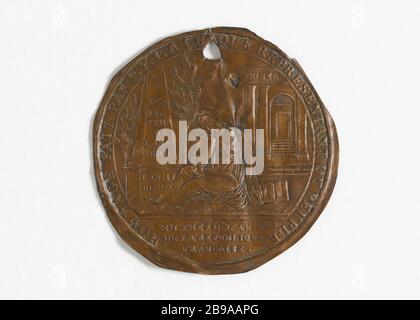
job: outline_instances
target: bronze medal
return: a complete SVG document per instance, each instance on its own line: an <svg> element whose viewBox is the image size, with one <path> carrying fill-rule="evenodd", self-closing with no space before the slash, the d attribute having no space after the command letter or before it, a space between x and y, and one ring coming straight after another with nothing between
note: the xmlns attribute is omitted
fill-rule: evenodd
<svg viewBox="0 0 420 320"><path fill-rule="evenodd" d="M254 269L288 249L306 233L323 210L332 192L336 180L338 163L338 141L333 121L299 64L275 46L245 29L223 27L190 32L167 38L153 45L136 57L119 71L110 82L96 115L93 136L95 173L98 190L110 221L127 244L157 265L171 269L208 274L238 273ZM216 45L220 51L220 57L213 59L206 58L202 51L210 44Z"/></svg>

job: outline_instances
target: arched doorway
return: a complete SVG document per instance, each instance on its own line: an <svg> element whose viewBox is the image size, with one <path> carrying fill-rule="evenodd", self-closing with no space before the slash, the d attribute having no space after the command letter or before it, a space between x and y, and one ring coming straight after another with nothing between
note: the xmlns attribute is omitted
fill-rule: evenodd
<svg viewBox="0 0 420 320"><path fill-rule="evenodd" d="M294 100L291 96L281 93L276 95L271 99L270 104L269 119L270 117L270 141L272 154L288 152L296 152L296 105Z"/></svg>

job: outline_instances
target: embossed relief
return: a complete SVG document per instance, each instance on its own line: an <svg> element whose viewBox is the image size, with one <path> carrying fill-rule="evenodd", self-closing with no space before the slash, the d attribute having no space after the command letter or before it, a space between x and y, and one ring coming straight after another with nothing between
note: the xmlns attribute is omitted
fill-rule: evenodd
<svg viewBox="0 0 420 320"><path fill-rule="evenodd" d="M238 209L244 208L252 201L257 202L262 196L262 190L257 190L259 186L255 178L245 177L243 166L234 164L228 165L175 165L161 166L156 163L154 156L156 149L152 142L156 132L160 129L169 127L178 131L178 124L179 120L187 121L189 129L200 128L210 131L211 128L228 128L235 127L244 128L246 124L239 122L244 118L239 113L238 106L241 102L241 91L231 79L236 74L231 72L223 61L211 61L203 59L201 55L196 53L195 56L184 54L164 64L147 78L147 86L152 86L158 88L165 88L165 96L154 97L155 104L144 104L145 113L137 126L144 129L137 130L137 141L130 159L129 180L128 184L133 192L129 192L132 197L129 202L144 213L150 210L160 211L164 209L177 210L193 205L198 201L212 205L220 208L227 207ZM210 214L215 208L209 207L208 210ZM150 98L146 94L145 101Z"/></svg>
<svg viewBox="0 0 420 320"><path fill-rule="evenodd" d="M188 54L184 53L155 67L144 80L137 90L133 91L127 101L127 106L120 114L118 132L121 137L124 159L122 182L130 204L138 213L163 212L161 210L180 211L195 205L196 201L209 205L201 210L201 214L210 214L218 210L237 210L236 213L257 213L261 211L277 215L287 213L294 203L290 188L302 189L305 185L294 180L296 175L307 175L310 168L310 159L308 149L308 127L305 109L283 75L268 68L244 68L230 62L228 52L223 60L213 61L204 59L199 51ZM238 128L265 129L265 172L259 177L244 175L244 165L158 165L155 156L158 144L155 140L156 134L160 129L171 128L177 133L179 120L187 121L188 129L203 128L209 132L211 128ZM144 93L140 98L139 91Z"/></svg>
<svg viewBox="0 0 420 320"><path fill-rule="evenodd" d="M265 132L265 172L259 177L263 190L263 200L267 208L272 208L275 204L277 213L286 212L291 208L283 203L291 201L290 187L298 190L303 188L301 179L296 179L296 176L308 177L311 167L311 159L308 147L309 132L307 114L303 104L294 90L287 81L286 77L282 74L269 68L261 68L257 69L247 69L243 71L243 77L248 88L244 91L247 115L247 125L252 129L263 128Z"/></svg>
<svg viewBox="0 0 420 320"><path fill-rule="evenodd" d="M167 90L161 90L166 87L167 81L164 64L162 64L151 71L145 81L145 92L143 98L143 103L137 107L142 110L142 117L137 118L136 142L132 150L129 165L127 181L127 189L129 189L129 196L128 200L131 206L136 209L139 213L149 212L156 209L156 205L170 192L177 168L170 166L162 166L157 163L155 157L158 144L156 141L156 135L159 130L163 128L174 128L172 115L174 111L171 107Z"/></svg>
<svg viewBox="0 0 420 320"><path fill-rule="evenodd" d="M134 59L114 77L97 114L94 127L95 173L101 198L110 220L122 237L136 250L157 264L178 270L212 274L244 272L257 267L283 251L300 238L316 220L332 191L337 171L338 146L333 122L300 67L277 48L245 29L229 28L218 28L210 30L200 30L162 40ZM205 130L227 128L251 129L254 136L257 129L264 129L264 171L259 175L245 175L243 164L175 164L159 165L156 160L157 143L156 134L161 129L168 128L179 132L179 121L187 121L188 129L201 128ZM214 40L221 50L221 60L205 60L201 51L208 40Z"/></svg>

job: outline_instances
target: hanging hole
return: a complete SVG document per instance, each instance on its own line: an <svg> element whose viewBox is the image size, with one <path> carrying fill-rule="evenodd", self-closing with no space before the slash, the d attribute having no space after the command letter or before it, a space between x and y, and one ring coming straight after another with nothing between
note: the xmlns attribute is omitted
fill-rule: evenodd
<svg viewBox="0 0 420 320"><path fill-rule="evenodd" d="M205 47L203 50L203 55L206 59L211 60L217 60L221 59L221 53L219 48L215 42L214 41L210 41Z"/></svg>

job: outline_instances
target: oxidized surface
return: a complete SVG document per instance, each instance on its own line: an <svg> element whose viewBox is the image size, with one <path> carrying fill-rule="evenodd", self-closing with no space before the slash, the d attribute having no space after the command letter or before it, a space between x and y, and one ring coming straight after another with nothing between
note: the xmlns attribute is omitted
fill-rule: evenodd
<svg viewBox="0 0 420 320"><path fill-rule="evenodd" d="M336 179L338 162L338 143L334 124L323 104L298 63L273 45L245 29L223 27L186 33L159 41L135 58L113 77L99 108L94 122L94 157L97 186L110 221L124 240L139 253L160 266L184 271L212 274L245 272L261 265L287 249L305 234L323 210L331 194ZM264 172L258 176L244 175L244 165L224 165L158 164L155 156L157 148L156 133L163 128L171 128L177 133L179 120L187 121L189 128L264 128ZM203 48L213 40L221 50L221 59L209 60L203 57Z"/></svg>

